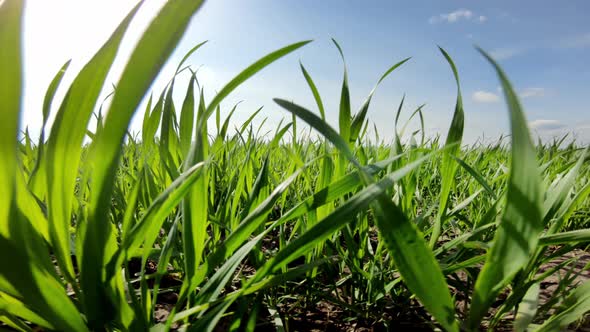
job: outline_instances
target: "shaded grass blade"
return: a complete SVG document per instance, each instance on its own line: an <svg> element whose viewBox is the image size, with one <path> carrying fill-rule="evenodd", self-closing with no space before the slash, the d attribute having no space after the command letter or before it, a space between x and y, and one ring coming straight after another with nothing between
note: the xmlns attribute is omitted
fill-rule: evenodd
<svg viewBox="0 0 590 332"><path fill-rule="evenodd" d="M585 283L577 287L565 301L566 309L546 320L540 328L534 331L539 332L547 332L560 330L566 327L571 323L579 319L590 310L590 281L586 281Z"/></svg>

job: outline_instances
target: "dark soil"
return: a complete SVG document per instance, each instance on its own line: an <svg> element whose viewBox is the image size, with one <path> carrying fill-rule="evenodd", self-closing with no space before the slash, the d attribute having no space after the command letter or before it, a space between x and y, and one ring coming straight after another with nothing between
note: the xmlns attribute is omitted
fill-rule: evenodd
<svg viewBox="0 0 590 332"><path fill-rule="evenodd" d="M337 303L333 303L325 298L315 296L315 303L310 303L305 294L305 285L299 289L297 287L289 288L289 296L280 301L275 307L286 331L359 331L359 332L396 330L429 331L436 329L436 325L418 301L412 300L406 303L396 305L392 299L383 307L369 309L365 312L354 311ZM539 306L559 301L558 295L564 292L558 289L560 280L568 276L572 278L570 287L574 287L590 279L590 253L578 249L552 259L540 268L539 273L543 273L571 259L571 263L564 266L548 277L540 284ZM160 285L161 292L158 296L155 312L155 322L165 322L178 299L177 291L183 282L173 274L167 274L162 277ZM268 310L260 310L256 331L277 331L276 327ZM457 311L461 318L466 317L465 295L451 287L458 304ZM494 330L498 331L511 331L514 314L510 312ZM570 326L569 331L590 331L590 314L587 314L582 322L574 326ZM133 258L129 263L129 272L132 277L139 277L141 270L141 261ZM152 274L157 272L157 263L149 260L144 267L144 273ZM501 305L508 295L508 291L498 296L497 301L492 305L491 314ZM231 315L220 321L217 331L227 330ZM255 274L254 270L248 267L243 267L242 274ZM464 271L456 274L461 281L467 280ZM153 279L148 279L148 286L153 288ZM482 326L484 329L488 322L483 322ZM34 331L43 331L34 326ZM133 285L138 288L139 282ZM549 253L557 249L553 247ZM5 327L0 324L0 329ZM234 285L230 291L238 285Z"/></svg>

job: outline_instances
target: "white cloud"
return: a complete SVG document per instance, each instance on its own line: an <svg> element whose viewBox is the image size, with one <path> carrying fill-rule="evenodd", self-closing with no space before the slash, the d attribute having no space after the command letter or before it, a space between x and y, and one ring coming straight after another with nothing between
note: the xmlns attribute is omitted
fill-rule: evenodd
<svg viewBox="0 0 590 332"><path fill-rule="evenodd" d="M481 90L474 92L472 96L472 100L479 103L494 103L499 101L500 97L496 94L495 93Z"/></svg>
<svg viewBox="0 0 590 332"><path fill-rule="evenodd" d="M524 48L516 48L518 47L513 48L507 47L509 48L501 48L495 49L490 52L490 55L496 60L503 60L508 59L522 54L527 50Z"/></svg>
<svg viewBox="0 0 590 332"><path fill-rule="evenodd" d="M465 9L458 9L454 11L449 13L444 13L434 16L430 17L429 22L430 24L443 23L453 23L457 22L461 20L472 21L476 22L483 23L487 21L487 17L482 15L477 16L471 10Z"/></svg>
<svg viewBox="0 0 590 332"><path fill-rule="evenodd" d="M521 98L527 98L542 97L546 95L546 90L543 88L536 87L532 87L530 88L526 88L522 90L519 94Z"/></svg>
<svg viewBox="0 0 590 332"><path fill-rule="evenodd" d="M548 119L539 119L528 123L529 127L534 130L543 131L550 131L560 129L567 127L566 125L562 123L558 120Z"/></svg>

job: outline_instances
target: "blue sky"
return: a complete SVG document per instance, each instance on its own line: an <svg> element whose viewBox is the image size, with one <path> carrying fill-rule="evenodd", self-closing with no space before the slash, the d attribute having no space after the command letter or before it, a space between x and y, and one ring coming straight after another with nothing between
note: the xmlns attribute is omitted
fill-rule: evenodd
<svg viewBox="0 0 590 332"><path fill-rule="evenodd" d="M235 102L243 100L235 116L235 124L243 121L260 106L265 105L263 117L268 117L268 130L289 115L272 102L273 97L287 98L314 110L315 105L298 66L301 60L316 82L326 106L328 121L336 126L342 74L342 62L330 39L335 38L342 46L348 66L353 110L357 110L382 73L390 66L406 57L413 58L389 77L378 89L369 112L369 119L376 124L381 137L392 138L395 111L402 95L406 95L406 116L418 105L425 103L424 113L428 135L446 134L454 107L456 91L451 70L437 48L438 44L448 51L458 67L466 115L465 142L470 143L483 139L489 142L508 130L508 116L498 81L491 67L475 49L473 45L480 45L500 62L519 93L533 133L545 139L571 133L581 142L590 143L590 67L586 66L590 55L590 2L585 0L545 1L419 1L412 2L376 1L367 2L336 1L217 0L207 2L193 20L185 36L153 87L157 94L169 79L178 62L191 47L204 40L210 41L190 59L190 64L199 69L200 79L210 96L246 66L273 50L300 40L315 39L312 43L272 65L239 88L222 106L226 114ZM134 3L130 0L81 1L67 0L44 1L32 0L27 3L25 23L25 94L23 123L34 133L39 130L43 94L53 75L68 58L74 59L66 83L100 46ZM150 19L162 4L161 0L148 0L129 32L108 81L115 83L135 42ZM131 129L138 130L141 118L136 117Z"/></svg>

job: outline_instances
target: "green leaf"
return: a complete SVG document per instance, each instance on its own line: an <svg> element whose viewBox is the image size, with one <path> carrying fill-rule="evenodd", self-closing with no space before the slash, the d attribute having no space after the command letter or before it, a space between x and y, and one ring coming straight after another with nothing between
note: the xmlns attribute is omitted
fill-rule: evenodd
<svg viewBox="0 0 590 332"><path fill-rule="evenodd" d="M190 56L202 46L208 42L209 41L203 41L195 46L185 54L185 55L179 63L175 72L177 75L181 70L181 68L182 66Z"/></svg>
<svg viewBox="0 0 590 332"><path fill-rule="evenodd" d="M480 322L493 300L506 284L510 282L517 272L526 265L537 246L540 233L543 229L542 214L542 193L541 180L536 159L536 152L530 137L526 120L516 94L504 73L489 55L480 49L480 51L494 67L500 79L510 113L512 143L510 176L508 181L506 204L499 227L495 235L493 245L488 254L486 262L476 281L469 320L470 327L474 329L478 327Z"/></svg>
<svg viewBox="0 0 590 332"><path fill-rule="evenodd" d="M131 119L138 105L146 94L148 89L183 35L194 13L200 8L202 1L175 0L167 2L146 29L132 53L124 69L108 112L105 118L103 130L97 134L90 152L89 161L92 167L90 189L92 194L88 209L88 221L83 233L80 266L80 280L83 290L83 303L87 310L89 325L94 329L99 329L117 316L120 308L115 308L113 303L118 301L111 298L116 296L114 289L112 295L107 295L111 292L104 282L103 267L110 258L106 246L110 227L107 216L111 202L111 195L121 152L121 146Z"/></svg>
<svg viewBox="0 0 590 332"><path fill-rule="evenodd" d="M555 187L548 191L547 196L544 202L543 213L543 221L546 226L556 215L564 205L565 202L573 186L578 175L584 164L589 148L586 148L583 152L575 165L558 183ZM551 233L555 232L559 230L557 227L562 225L558 223L549 229Z"/></svg>
<svg viewBox="0 0 590 332"><path fill-rule="evenodd" d="M145 212L141 219L133 227L128 234L123 240L120 247L120 251L131 253L138 249L143 242L146 248L151 248L166 218L181 201L189 191L191 187L200 176L205 163L202 162L195 165L184 172L167 188L156 198Z"/></svg>
<svg viewBox="0 0 590 332"><path fill-rule="evenodd" d="M439 47L439 49L451 67L456 82L457 90L457 97L455 109L452 121L446 139L445 146L450 148L442 155L441 178L441 187L439 197L439 208L430 239L430 247L434 248L441 233L451 190L454 183L457 166L454 162L454 158L460 153L464 126L464 114L458 73L455 65L451 58L445 50Z"/></svg>
<svg viewBox="0 0 590 332"><path fill-rule="evenodd" d="M14 194L14 177L17 167L16 149L19 124L19 116L21 109L21 89L22 83L21 70L21 61L23 57L21 53L21 30L24 1L18 0L6 0L0 3L0 43L1 47L0 56L0 106L1 110L0 115L0 154L2 158L0 165L0 210L0 235L9 236L9 216Z"/></svg>
<svg viewBox="0 0 590 332"><path fill-rule="evenodd" d="M406 58L390 67L380 78L365 100L358 113L352 118L350 137L349 141L352 143L358 139L362 126L365 121L366 117L369 107L370 103L375 92L380 83L391 73L406 62L410 60L410 58Z"/></svg>
<svg viewBox="0 0 590 332"><path fill-rule="evenodd" d="M453 156L453 157L457 163L467 171L476 181L482 185L482 186L491 197L495 200L497 199L497 196L488 183L483 177L480 172L479 172L472 167L463 160L457 157Z"/></svg>
<svg viewBox="0 0 590 332"><path fill-rule="evenodd" d="M301 118L318 131L340 150L359 171L364 184L375 193L375 197L368 199L367 203L373 203L378 227L385 238L385 243L409 289L418 297L429 311L445 329L452 331L458 331L459 327L454 315L454 306L442 272L433 254L428 248L422 235L416 227L386 195L385 191L393 186L394 181L372 184L372 177L363 171L361 166L355 158L346 141L339 135L324 121L308 110L291 102L279 99L273 99L277 104ZM344 216L351 215L353 211L347 211L345 215L340 215L336 221L331 221L328 226L320 222L309 231L315 230L310 237L326 236L344 225L349 219ZM293 242L300 241L300 247L290 253L289 259L300 256L308 247L313 247L316 242L307 242L306 233ZM399 170L409 171L417 166L415 162L407 165ZM274 257L286 258L281 253L285 248ZM273 269L281 268L286 263L282 263ZM326 229L315 229L321 225ZM343 207L349 204L349 199ZM338 209L333 213L342 211Z"/></svg>
<svg viewBox="0 0 590 332"><path fill-rule="evenodd" d="M325 113L323 103L321 99L321 97L313 80L301 62L300 63L300 67L304 76L309 87L312 92L313 96L319 111L322 119L325 120Z"/></svg>
<svg viewBox="0 0 590 332"><path fill-rule="evenodd" d="M558 245L562 244L571 243L590 242L590 229L581 229L577 230L559 233L548 235L542 236L539 240L539 245L547 246L550 245Z"/></svg>
<svg viewBox="0 0 590 332"><path fill-rule="evenodd" d="M586 281L585 283L575 289L564 302L565 306L564 310L554 315L546 321L543 324L536 332L547 332L560 330L566 327L570 324L583 317L590 309L590 281Z"/></svg>
<svg viewBox="0 0 590 332"><path fill-rule="evenodd" d="M525 295L519 305L518 310L515 317L514 328L515 332L523 332L527 331L527 327L531 324L536 314L539 302L539 298L540 284L535 282L527 291Z"/></svg>
<svg viewBox="0 0 590 332"><path fill-rule="evenodd" d="M134 7L121 23L109 39L79 73L68 90L53 124L47 146L47 164L48 210L49 230L52 246L61 270L68 281L75 282L74 270L71 261L70 236L69 232L74 191L79 172L79 166L82 153L82 146L87 124L90 119L105 80L114 60L124 34L129 24L139 8L141 3Z"/></svg>
<svg viewBox="0 0 590 332"><path fill-rule="evenodd" d="M335 39L332 38L333 43L335 44L341 56L343 63L344 68L343 81L341 91L340 103L339 110L339 128L340 134L344 140L344 141L348 142L350 140L351 130L351 115L350 96L348 84L348 79L347 68L344 57L343 52L340 46Z"/></svg>
<svg viewBox="0 0 590 332"><path fill-rule="evenodd" d="M40 187L46 186L45 172L41 178L42 179L37 179L37 173L45 156L44 154L45 142L45 129L54 96L69 65L72 60L68 60L60 69L51 82L46 92L43 105L43 117L41 131L37 147L38 147L37 158L34 168L33 168L29 177L29 184L35 188L34 192L39 196L45 196L45 189L41 189ZM39 195L39 191L43 191L43 195Z"/></svg>
<svg viewBox="0 0 590 332"><path fill-rule="evenodd" d="M190 80L182 107L180 119L180 126L179 130L180 142L183 157L187 157L189 152L192 141L193 133L193 128L195 120L195 116L194 112L195 108L194 91L195 76L191 76Z"/></svg>
<svg viewBox="0 0 590 332"><path fill-rule="evenodd" d="M248 67L235 77L220 90L207 107L205 114L205 118L209 118L213 113L222 100L240 85L255 74L270 64L312 41L308 40L289 45L271 53L260 59Z"/></svg>

